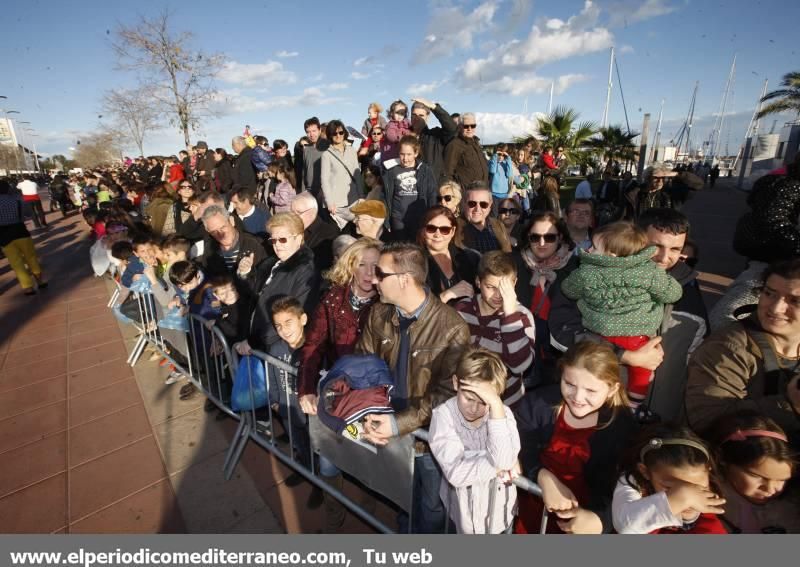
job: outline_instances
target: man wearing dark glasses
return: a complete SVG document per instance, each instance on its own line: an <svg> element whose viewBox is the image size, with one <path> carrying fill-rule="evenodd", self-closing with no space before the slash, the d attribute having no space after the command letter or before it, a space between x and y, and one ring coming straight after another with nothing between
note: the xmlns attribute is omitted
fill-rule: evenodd
<svg viewBox="0 0 800 567"><path fill-rule="evenodd" d="M489 180L488 163L477 135L477 122L474 113L464 113L462 117L461 129L459 135L448 144L445 150L444 174L446 179L452 179L458 182L464 188L474 182L481 181L487 184Z"/></svg>
<svg viewBox="0 0 800 567"><path fill-rule="evenodd" d="M380 304L373 306L355 352L374 354L386 361L396 381L391 400L396 414L369 414L366 419L364 439L377 445L386 445L394 436L401 436L428 425L433 408L455 394L452 388L452 373L462 352L469 342L469 328L454 309L443 303L425 287L428 266L422 248L406 243L393 243L384 248L374 271L373 283L379 291ZM414 474L414 491L413 532L418 533L438 533L444 529L445 510L438 496L442 476L426 445L418 443Z"/></svg>
<svg viewBox="0 0 800 567"><path fill-rule="evenodd" d="M511 242L506 229L502 222L490 216L492 208L492 195L486 182L476 182L467 189L465 198L462 202L463 212L466 222L459 218L465 246L473 249L482 254L494 250L500 250L511 253Z"/></svg>

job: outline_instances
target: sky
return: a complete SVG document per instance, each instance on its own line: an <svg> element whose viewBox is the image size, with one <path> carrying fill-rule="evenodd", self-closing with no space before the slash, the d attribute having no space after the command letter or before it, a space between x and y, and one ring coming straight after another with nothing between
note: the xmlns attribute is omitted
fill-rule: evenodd
<svg viewBox="0 0 800 567"><path fill-rule="evenodd" d="M479 137L488 144L533 132L537 113L547 111L551 83L555 85L554 104L577 109L582 119L600 123L606 99L610 47L615 47L622 88L614 74L609 123L626 125L621 95L625 98L631 131L641 131L644 113L651 113L651 140L663 98L662 142L674 136L685 120L695 82L699 81L693 136L696 145L708 138L718 113L732 61L737 55L735 81L729 95L726 124L719 143L733 154L741 143L765 80L776 89L783 74L800 68L800 46L796 46L796 25L800 18L800 3L783 0L560 0L452 0L404 2L318 1L177 2L140 0L132 4L94 0L57 1L29 0L6 7L0 45L1 109L19 111L12 118L30 122L39 154L69 154L83 135L103 127L101 98L108 89L133 86L135 77L117 69L111 43L118 28L169 9L175 32L192 32L191 48L226 55L228 63L214 83L219 91L215 117L206 118L191 138L224 147L249 124L253 133L286 140L291 147L302 134L303 120L317 115L323 122L337 117L360 130L370 101L387 105L399 97L408 103L415 94L440 103L448 112L477 112ZM164 119L162 127L145 138L146 154L175 154L183 144L183 136ZM777 128L794 117L781 115L761 121L762 134L778 119Z"/></svg>

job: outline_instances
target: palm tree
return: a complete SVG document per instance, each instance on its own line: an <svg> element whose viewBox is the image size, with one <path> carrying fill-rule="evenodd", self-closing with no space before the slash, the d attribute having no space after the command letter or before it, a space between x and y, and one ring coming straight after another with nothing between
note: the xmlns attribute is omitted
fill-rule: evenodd
<svg viewBox="0 0 800 567"><path fill-rule="evenodd" d="M589 121L578 122L579 114L576 110L562 106L557 106L549 116L539 117L537 121L537 126L539 137L543 144L554 148L563 147L569 162L575 164L582 165L586 164L589 157L586 150L589 141L596 132L596 125Z"/></svg>
<svg viewBox="0 0 800 567"><path fill-rule="evenodd" d="M627 162L635 160L638 153L633 141L639 134L635 132L627 132L623 131L621 126L614 126L600 128L595 138L589 140L588 145L593 148L599 153L601 158L607 162L616 160L620 162Z"/></svg>
<svg viewBox="0 0 800 567"><path fill-rule="evenodd" d="M780 84L783 88L769 92L761 99L761 103L768 102L768 104L762 106L758 114L758 119L767 115L790 111L795 113L800 117L800 72L796 71L785 74Z"/></svg>

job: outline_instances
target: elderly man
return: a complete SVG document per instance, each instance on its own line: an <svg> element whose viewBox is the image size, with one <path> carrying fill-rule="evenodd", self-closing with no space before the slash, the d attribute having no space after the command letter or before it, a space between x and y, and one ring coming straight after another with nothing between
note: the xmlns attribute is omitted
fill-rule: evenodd
<svg viewBox="0 0 800 567"><path fill-rule="evenodd" d="M463 212L466 222L459 218L459 223L465 246L481 253L497 250L501 250L507 253L511 253L511 242L506 229L502 222L490 216L492 208L492 194L486 182L477 182L467 188L465 198L462 202Z"/></svg>
<svg viewBox="0 0 800 567"><path fill-rule="evenodd" d="M207 275L218 275L226 273L235 274L242 259L253 253L253 265L257 265L267 257L266 251L257 237L236 228L234 219L225 208L215 204L210 204L204 210L202 217L203 226L211 238L206 244L200 261Z"/></svg>
<svg viewBox="0 0 800 567"><path fill-rule="evenodd" d="M421 146L420 156L422 160L430 166L434 174L434 178L438 184L444 181L444 158L445 148L458 133L458 126L449 113L437 103L421 98L415 98L411 110L412 129L419 138ZM432 112L441 126L433 128L428 127L428 120Z"/></svg>
<svg viewBox="0 0 800 567"><path fill-rule="evenodd" d="M475 114L466 112L462 117L460 134L449 143L445 150L445 178L457 181L463 188L474 182L480 181L486 184L489 180L488 163L476 133L477 124Z"/></svg>
<svg viewBox="0 0 800 567"><path fill-rule="evenodd" d="M196 177L196 190L200 192L213 189L214 185L212 177L215 165L214 154L208 151L208 144L204 141L198 141L196 148L196 159L194 168L194 172Z"/></svg>
<svg viewBox="0 0 800 567"><path fill-rule="evenodd" d="M364 200L352 206L350 210L355 216L354 220L355 230L358 235L384 241L388 235L384 230L384 225L387 215L386 205L382 201L372 200Z"/></svg>
<svg viewBox="0 0 800 567"><path fill-rule="evenodd" d="M755 313L746 319L732 323L711 335L695 352L689 362L689 374L686 392L686 410L689 424L698 431L705 429L719 416L745 410L754 411L771 418L783 427L796 445L800 431L800 364L797 359L800 348L800 259L795 258L770 265L765 271Z"/></svg>
<svg viewBox="0 0 800 567"><path fill-rule="evenodd" d="M469 342L469 328L455 310L442 302L426 289L427 261L421 248L409 243L393 243L383 249L374 273L373 283L377 287L381 303L373 306L355 352L374 354L385 360L396 379L391 401L396 414L370 414L365 425L365 439L377 445L385 445L392 437L404 435L428 425L433 408L454 395L452 388L452 375L460 355ZM441 531L445 521L444 509L438 495L442 476L428 450L418 453L414 471L414 533L435 533Z"/></svg>
<svg viewBox="0 0 800 567"><path fill-rule="evenodd" d="M330 268L333 263L333 256L332 245L333 241L340 233L336 226L321 219L319 215L319 205L317 199L311 194L305 191L296 196L291 205L291 211L300 216L304 225L304 244L314 252L314 263L317 269L321 271Z"/></svg>
<svg viewBox="0 0 800 567"><path fill-rule="evenodd" d="M252 162L252 149L246 143L244 137L237 136L232 139L232 149L238 156L235 160L233 166L233 182L234 186L245 187L255 192L257 188L257 178L255 169Z"/></svg>

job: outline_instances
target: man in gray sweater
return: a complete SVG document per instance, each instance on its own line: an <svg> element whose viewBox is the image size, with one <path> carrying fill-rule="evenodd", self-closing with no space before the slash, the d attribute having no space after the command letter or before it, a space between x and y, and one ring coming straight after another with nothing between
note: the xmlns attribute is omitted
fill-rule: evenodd
<svg viewBox="0 0 800 567"><path fill-rule="evenodd" d="M312 117L305 121L304 126L305 132L311 143L304 147L303 160L303 165L302 186L304 190L309 192L316 197L319 202L321 191L321 156L327 149L329 145L329 141L321 137L321 127L318 117Z"/></svg>

